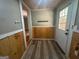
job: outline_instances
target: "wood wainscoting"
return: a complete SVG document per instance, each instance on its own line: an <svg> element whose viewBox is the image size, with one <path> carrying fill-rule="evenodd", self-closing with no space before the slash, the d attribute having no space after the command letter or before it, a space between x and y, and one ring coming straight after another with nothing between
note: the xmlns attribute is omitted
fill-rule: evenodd
<svg viewBox="0 0 79 59"><path fill-rule="evenodd" d="M79 59L79 54L78 55L77 57L75 54L76 49L78 52L79 53L79 33L78 32L74 32L72 38L70 51L70 56L69 54L70 59Z"/></svg>
<svg viewBox="0 0 79 59"><path fill-rule="evenodd" d="M24 42L23 33L24 32L21 32L17 33L13 35L7 37L0 40L0 56L9 56L9 59L21 59L22 56L25 50Z"/></svg>
<svg viewBox="0 0 79 59"><path fill-rule="evenodd" d="M55 35L55 27L32 27L32 37L35 38L41 38L50 39L54 39Z"/></svg>

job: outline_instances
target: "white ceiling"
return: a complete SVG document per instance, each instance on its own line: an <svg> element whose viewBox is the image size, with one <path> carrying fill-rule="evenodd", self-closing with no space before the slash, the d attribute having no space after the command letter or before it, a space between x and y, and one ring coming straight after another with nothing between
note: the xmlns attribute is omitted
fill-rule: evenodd
<svg viewBox="0 0 79 59"><path fill-rule="evenodd" d="M26 5L27 5L32 9L54 9L59 3L63 1L64 0L23 0Z"/></svg>

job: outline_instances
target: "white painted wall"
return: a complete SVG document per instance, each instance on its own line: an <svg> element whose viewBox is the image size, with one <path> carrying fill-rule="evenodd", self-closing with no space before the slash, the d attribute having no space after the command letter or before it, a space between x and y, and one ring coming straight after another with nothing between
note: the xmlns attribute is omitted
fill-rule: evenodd
<svg viewBox="0 0 79 59"><path fill-rule="evenodd" d="M21 29L22 29L21 21L20 16L20 11L19 4L18 0L0 0L0 34L6 33L14 31ZM15 24L15 22L17 22L18 20L18 23Z"/></svg>
<svg viewBox="0 0 79 59"><path fill-rule="evenodd" d="M32 16L32 26L47 26L52 27L53 25L53 20L54 22L53 17L53 10L41 9L37 10L32 10L31 14ZM39 21L49 21L47 22L37 22Z"/></svg>

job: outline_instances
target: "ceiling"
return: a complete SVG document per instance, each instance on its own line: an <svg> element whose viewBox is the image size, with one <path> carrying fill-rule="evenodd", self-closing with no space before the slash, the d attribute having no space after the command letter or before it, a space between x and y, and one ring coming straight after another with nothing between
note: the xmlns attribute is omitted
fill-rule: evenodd
<svg viewBox="0 0 79 59"><path fill-rule="evenodd" d="M23 1L26 5L32 9L52 9L56 8L57 5L62 1L64 0L23 0Z"/></svg>

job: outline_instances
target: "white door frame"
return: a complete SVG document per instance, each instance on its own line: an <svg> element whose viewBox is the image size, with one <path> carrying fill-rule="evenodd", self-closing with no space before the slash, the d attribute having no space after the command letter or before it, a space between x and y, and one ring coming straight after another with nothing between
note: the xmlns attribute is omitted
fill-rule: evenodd
<svg viewBox="0 0 79 59"><path fill-rule="evenodd" d="M21 16L22 26L24 38L25 48L27 48L26 36L25 28L23 15L22 8L22 0L19 0L20 11L21 15L20 18Z"/></svg>
<svg viewBox="0 0 79 59"><path fill-rule="evenodd" d="M28 20L28 24L30 36L30 39L32 39L32 21L31 10L24 2L23 0L23 2L24 6L29 10L28 13L29 11Z"/></svg>
<svg viewBox="0 0 79 59"><path fill-rule="evenodd" d="M21 0L19 0L20 11L21 15L22 26L24 38L25 46L26 49L27 47L26 36L25 27L23 15L22 9L23 11L22 6L23 2L25 6L29 11L29 13L28 20L29 18L28 22L29 30L30 35L30 39L32 39L32 26L31 13L31 9Z"/></svg>

